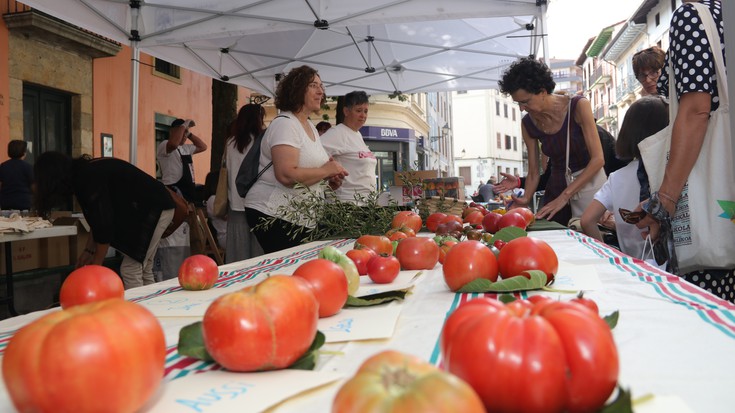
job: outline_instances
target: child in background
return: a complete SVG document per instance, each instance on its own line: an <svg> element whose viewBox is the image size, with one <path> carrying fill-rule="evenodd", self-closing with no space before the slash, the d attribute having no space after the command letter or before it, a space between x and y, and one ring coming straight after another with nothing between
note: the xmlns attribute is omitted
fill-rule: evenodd
<svg viewBox="0 0 735 413"><path fill-rule="evenodd" d="M598 226L598 222L605 212L610 210L614 215L615 228L621 251L635 258L642 258L643 247L645 240L641 234L643 230L639 229L634 225L624 222L618 209L635 210L640 202L641 184L641 179L645 179L644 186L648 186L644 168L639 168L640 153L637 145L644 139L656 133L668 125L669 121L668 105L662 97L656 96L648 96L640 99L632 104L626 113L616 143L616 151L617 157L624 160L632 159L629 164L617 171L611 173L604 185L595 195L593 200L584 212L581 221L582 228L585 234L602 241L602 237Z"/></svg>

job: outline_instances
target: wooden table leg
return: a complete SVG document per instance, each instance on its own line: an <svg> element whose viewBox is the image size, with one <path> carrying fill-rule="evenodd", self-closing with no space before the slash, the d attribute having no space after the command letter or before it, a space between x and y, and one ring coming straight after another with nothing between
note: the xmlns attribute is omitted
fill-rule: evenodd
<svg viewBox="0 0 735 413"><path fill-rule="evenodd" d="M15 310L14 303L14 284L12 262L12 253L11 242L4 242L5 252L5 267L6 271L5 275L6 281L6 296L4 300L7 302L8 310L11 316L15 316L19 313Z"/></svg>

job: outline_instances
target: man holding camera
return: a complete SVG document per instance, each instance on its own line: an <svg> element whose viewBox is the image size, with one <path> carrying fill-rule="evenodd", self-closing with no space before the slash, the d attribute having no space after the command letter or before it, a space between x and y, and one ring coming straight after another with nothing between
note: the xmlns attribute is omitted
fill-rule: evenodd
<svg viewBox="0 0 735 413"><path fill-rule="evenodd" d="M168 140L160 143L157 149L157 158L161 171L162 176L161 181L166 185L178 188L185 198L190 202L200 203L197 195L192 155L205 151L208 147L200 138L191 132L190 128L195 127L195 122L190 119L177 119L172 122ZM188 139L192 143L185 143Z"/></svg>

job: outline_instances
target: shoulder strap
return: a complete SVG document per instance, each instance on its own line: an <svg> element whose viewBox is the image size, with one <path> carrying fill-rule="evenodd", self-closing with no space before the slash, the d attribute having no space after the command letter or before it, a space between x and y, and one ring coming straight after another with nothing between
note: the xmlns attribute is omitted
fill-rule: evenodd
<svg viewBox="0 0 735 413"><path fill-rule="evenodd" d="M571 117L571 105L572 99L571 97L569 98L568 107L567 132L566 147L566 172L569 173L571 172L569 166L570 139Z"/></svg>

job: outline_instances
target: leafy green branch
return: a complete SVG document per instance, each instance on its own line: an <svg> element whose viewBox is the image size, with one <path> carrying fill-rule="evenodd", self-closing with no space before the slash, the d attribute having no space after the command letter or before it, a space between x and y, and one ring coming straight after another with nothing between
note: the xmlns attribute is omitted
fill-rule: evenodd
<svg viewBox="0 0 735 413"><path fill-rule="evenodd" d="M391 201L388 206L381 206L379 202L380 193L375 191L364 194L355 194L354 203L337 201L335 193L326 183L322 183L319 190L314 190L298 183L294 188L303 192L298 196L289 198L288 203L279 207L276 212L276 216L264 219L254 228L268 230L279 218L289 222L309 223L309 226L293 225L287 235L292 239L306 242L334 238L356 238L362 235L371 234L383 234L389 230L391 222L398 208L396 201Z"/></svg>

